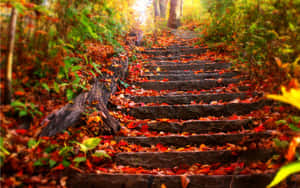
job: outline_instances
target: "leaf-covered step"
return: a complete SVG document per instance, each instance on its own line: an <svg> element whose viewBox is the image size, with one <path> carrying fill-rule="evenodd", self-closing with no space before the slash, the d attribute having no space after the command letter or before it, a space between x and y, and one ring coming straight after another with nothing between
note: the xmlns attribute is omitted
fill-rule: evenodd
<svg viewBox="0 0 300 188"><path fill-rule="evenodd" d="M223 87L229 85L229 84L238 83L240 82L240 79L228 78L223 78L225 79L217 80L213 79L209 80L201 80L179 81L150 81L136 82L133 84L147 90L177 90L184 91L193 90L198 89L196 90L206 89L210 89L218 87Z"/></svg>
<svg viewBox="0 0 300 188"><path fill-rule="evenodd" d="M176 60L189 59L194 58L194 56L184 55L180 55L178 56L173 56L163 57L165 56L157 57L151 57L148 59L147 59L143 61L154 60L161 61L172 60Z"/></svg>
<svg viewBox="0 0 300 188"><path fill-rule="evenodd" d="M147 103L155 103L159 104L164 103L172 105L175 104L189 104L193 102L199 103L201 101L205 103L209 103L212 101L221 101L219 100L226 101L231 101L235 99L245 99L251 97L260 96L263 94L253 93L250 95L251 94L243 92L245 93L231 93L211 94L203 94L195 95L191 94L181 95L175 95L155 96L130 96L130 99L138 103L138 102Z"/></svg>
<svg viewBox="0 0 300 188"><path fill-rule="evenodd" d="M264 138L268 138L272 135L271 132L267 131L266 132L252 133L247 133L241 134L243 133L231 134L223 134L201 135L196 135L184 136L176 135L166 136L146 137L142 136L132 137L120 137L116 139L119 140L123 140L129 142L127 143L132 143L144 146L148 146L160 144L167 146L171 146L184 147L188 145L194 146L195 145L199 145L203 144L208 145L223 145L227 143L236 144L241 143L239 142L246 141L242 143L245 143L256 142Z"/></svg>
<svg viewBox="0 0 300 188"><path fill-rule="evenodd" d="M206 52L207 50L207 48L184 48L182 49L178 48L180 49L176 49L158 50L152 50L140 51L140 53L150 55L157 56L161 56L176 55L180 55L197 54L201 54Z"/></svg>
<svg viewBox="0 0 300 188"><path fill-rule="evenodd" d="M166 79L170 81L183 80L187 81L192 80L204 79L213 78L217 79L218 78L231 78L236 76L240 74L237 72L230 72L220 73L216 72L202 73L195 74L194 72L182 72L184 73L172 74L162 74L164 75L158 74L146 74L141 78L146 78L150 80L162 80Z"/></svg>
<svg viewBox="0 0 300 188"><path fill-rule="evenodd" d="M176 45L171 45L173 46L159 47L154 47L145 49L145 51L153 51L157 50L158 51L172 49L192 49L195 47L191 46Z"/></svg>
<svg viewBox="0 0 300 188"><path fill-rule="evenodd" d="M141 174L110 174L106 173L96 174L84 174L73 171L69 171L67 175L69 176L67 183L67 187L79 188L86 187L116 188L161 188L163 184L168 188L182 188L182 175L163 175ZM191 175L185 176L189 181L188 188L230 188L265 188L271 181L275 174L259 173L261 174L235 175Z"/></svg>
<svg viewBox="0 0 300 188"><path fill-rule="evenodd" d="M203 60L190 60L192 61L184 62L180 62L182 61L177 62L176 60L176 62L172 61L154 61L148 62L144 64L145 67L150 66L171 66L182 65L186 65L203 64L208 63L219 62L219 61Z"/></svg>
<svg viewBox="0 0 300 188"><path fill-rule="evenodd" d="M255 126L253 124L251 119L243 119L241 120L209 120L211 121L205 120L190 120L186 121L181 124L180 123L164 121L153 123L148 124L148 128L150 131L154 131L161 132L159 131L175 133L181 132L196 133L220 132L233 131L244 129L254 128ZM140 127L136 127L137 129Z"/></svg>
<svg viewBox="0 0 300 188"><path fill-rule="evenodd" d="M141 167L149 169L154 168L171 168L177 166L187 165L188 166L197 163L203 164L222 163L228 163L240 160L246 162L251 162L260 160L265 161L271 158L274 153L274 149L256 149L258 150L235 151L227 150L210 151L178 152L127 152L117 153L114 158L114 159L118 165L130 166L135 167Z"/></svg>
<svg viewBox="0 0 300 188"><path fill-rule="evenodd" d="M187 64L169 65L163 65L159 66L153 65L146 66L144 67L150 70L155 70L159 69L162 71L182 70L190 70L188 71L195 70L193 71L200 70L207 71L211 70L222 69L227 69L231 67L233 65L230 63L218 63L212 62L214 63L210 63L192 64Z"/></svg>
<svg viewBox="0 0 300 188"><path fill-rule="evenodd" d="M152 106L148 106L138 107L130 109L128 113L133 116L139 119L157 119L161 118L178 119L182 119L186 120L191 119L198 119L199 117L212 116L217 116L215 117L224 116L229 116L234 114L241 115L250 113L252 111L259 109L264 106L265 102L264 100L262 100L252 103L232 103L216 105L211 105L207 104L203 105L172 105Z"/></svg>

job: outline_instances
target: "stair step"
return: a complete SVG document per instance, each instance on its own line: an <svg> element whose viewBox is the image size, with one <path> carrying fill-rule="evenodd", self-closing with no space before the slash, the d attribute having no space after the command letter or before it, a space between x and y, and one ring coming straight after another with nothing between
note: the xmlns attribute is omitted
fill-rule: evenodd
<svg viewBox="0 0 300 188"><path fill-rule="evenodd" d="M170 60L174 60L189 59L194 58L194 56L184 55L177 55L179 56L175 56L163 57L164 56L160 57L151 57L148 59L147 59L143 61L154 60L161 61Z"/></svg>
<svg viewBox="0 0 300 188"><path fill-rule="evenodd" d="M175 95L155 96L130 96L129 98L134 101L138 103L138 102L149 103L155 103L159 104L164 103L171 105L178 104L189 104L193 101L197 103L201 102L208 103L212 101L221 101L219 100L226 101L231 101L238 98L239 99L245 99L250 97L261 96L263 94L253 93L251 95L248 93L222 93L220 94L203 94L195 95L191 94L181 95Z"/></svg>
<svg viewBox="0 0 300 188"><path fill-rule="evenodd" d="M79 188L86 187L116 188L161 188L163 183L167 188L182 188L182 175L163 175L141 174L110 174L106 173L96 174L82 174L71 170L68 174L69 177L67 183L67 187ZM185 176L190 180L187 188L229 188L264 188L270 183L274 176L274 173L269 174L265 173L261 173L259 174L237 175L189 175Z"/></svg>
<svg viewBox="0 0 300 188"><path fill-rule="evenodd" d="M121 137L117 138L118 141L121 140L127 141L129 143L133 143L138 145L150 147L152 145L154 145L161 144L165 146L169 146L184 147L188 145L192 146L204 144L207 145L223 145L227 143L236 144L241 143L239 142L245 141L244 144L247 143L256 142L264 138L268 138L271 137L272 133L268 131L264 132L254 133L247 133L241 134L243 133L233 134L225 134L203 135L198 135L182 136L178 135L149 137L140 136L134 137Z"/></svg>
<svg viewBox="0 0 300 188"><path fill-rule="evenodd" d="M235 83L239 83L241 79L227 78L223 78L225 79L217 80L213 79L209 80L191 80L187 82L188 81L164 81L166 82L158 81L150 81L136 82L132 84L135 85L147 90L176 90L185 91L197 89L199 90L202 89L209 89L218 87L222 87Z"/></svg>
<svg viewBox="0 0 300 188"><path fill-rule="evenodd" d="M182 55L197 54L201 54L206 52L207 50L207 48L174 48L176 49L159 50L153 50L139 51L139 53L150 55L156 56L160 56L177 55Z"/></svg>
<svg viewBox="0 0 300 188"><path fill-rule="evenodd" d="M176 49L191 49L195 47L191 46L185 46L177 45L171 45L173 46L159 47L148 48L144 50L147 51L152 51L157 50L161 51L161 50Z"/></svg>
<svg viewBox="0 0 300 188"><path fill-rule="evenodd" d="M262 107L266 101L262 100L252 103L230 103L223 105L210 105L206 104L202 105L181 105L175 106L177 105L154 106L146 106L133 108L129 110L129 115L133 116L139 119L157 119L161 118L178 119L188 120L189 119L198 119L199 117L212 116L217 116L215 117L224 116L229 116L235 114L240 115L247 114Z"/></svg>
<svg viewBox="0 0 300 188"><path fill-rule="evenodd" d="M156 168L171 168L176 166L180 166L187 165L187 166L192 165L196 163L204 164L221 163L228 163L239 160L246 162L261 161L265 161L271 158L274 153L274 149L256 149L258 150L234 151L228 150L206 151L179 152L127 152L117 153L114 158L114 159L118 165L137 167L142 167L147 169Z"/></svg>
<svg viewBox="0 0 300 188"><path fill-rule="evenodd" d="M174 122L161 121L154 123L149 123L148 126L148 130L151 131L161 132L161 131L165 132L176 133L188 132L189 133L199 133L220 132L235 131L243 129L248 129L256 127L256 126L252 124L252 120L250 119L245 119L241 120L212 120L208 121L198 120L189 120L182 123L182 124ZM140 129L140 127L142 124L138 126L137 125L136 129Z"/></svg>
<svg viewBox="0 0 300 188"><path fill-rule="evenodd" d="M148 78L150 80L160 80L167 79L170 81L185 80L185 81L202 79L215 78L215 79L220 78L231 78L236 76L240 73L236 72L226 72L222 74L218 73L219 72L204 73L200 73L196 74L193 72L182 72L184 73L172 74L166 74L166 73L162 75L150 74L144 74L146 75L140 77L144 78Z"/></svg>
<svg viewBox="0 0 300 188"><path fill-rule="evenodd" d="M185 65L193 65L209 63L213 63L220 62L220 61L202 60L192 60L187 62L178 61L180 62L176 61L177 62L171 61L152 61L144 64L145 67L150 66L168 66Z"/></svg>
<svg viewBox="0 0 300 188"><path fill-rule="evenodd" d="M230 63L218 63L212 62L214 63L210 63L192 64L187 64L169 65L163 65L159 66L153 65L145 66L146 69L153 70L157 70L158 68L162 71L166 71L181 70L190 70L188 71L195 70L193 71L200 70L207 71L211 70L222 69L227 69L231 67L233 65Z"/></svg>

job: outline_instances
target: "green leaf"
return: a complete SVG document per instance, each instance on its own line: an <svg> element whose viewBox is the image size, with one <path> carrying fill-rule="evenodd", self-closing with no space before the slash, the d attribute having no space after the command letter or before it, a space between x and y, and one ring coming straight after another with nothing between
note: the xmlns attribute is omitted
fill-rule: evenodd
<svg viewBox="0 0 300 188"><path fill-rule="evenodd" d="M92 150L93 149L100 143L101 139L99 138L90 138L85 140L84 140L82 144L80 143L76 143L80 146L80 150L84 152L85 154L88 150Z"/></svg>
<svg viewBox="0 0 300 188"><path fill-rule="evenodd" d="M284 166L280 168L276 175L270 184L267 186L268 188L273 187L280 183L282 181L287 177L292 174L299 172L300 172L300 161L296 161L298 162L294 162Z"/></svg>
<svg viewBox="0 0 300 188"><path fill-rule="evenodd" d="M300 128L293 124L288 124L289 128L294 131L299 132L300 132Z"/></svg>
<svg viewBox="0 0 300 188"><path fill-rule="evenodd" d="M51 159L49 161L49 167L52 168L56 165L56 161L55 161Z"/></svg>
<svg viewBox="0 0 300 188"><path fill-rule="evenodd" d="M288 147L289 143L286 141L281 141L277 138L274 138L273 141L274 141L276 146L280 148L284 148Z"/></svg>
<svg viewBox="0 0 300 188"><path fill-rule="evenodd" d="M76 159L75 157L73 161L78 163L85 162L86 161L86 157L76 157Z"/></svg>
<svg viewBox="0 0 300 188"><path fill-rule="evenodd" d="M293 123L294 122L298 124L300 121L300 116L292 116Z"/></svg>
<svg viewBox="0 0 300 188"><path fill-rule="evenodd" d="M64 146L61 150L60 148L59 155L64 156L65 156L70 152L72 151L72 147L70 146Z"/></svg>
<svg viewBox="0 0 300 188"><path fill-rule="evenodd" d="M107 154L108 153L104 150L97 150L94 154L95 158L96 157L108 158L111 159L111 156Z"/></svg>
<svg viewBox="0 0 300 188"><path fill-rule="evenodd" d="M0 155L3 156L1 155L5 156L3 155L8 155L11 153L6 149L4 147L4 141L3 137L0 137Z"/></svg>
<svg viewBox="0 0 300 188"><path fill-rule="evenodd" d="M17 100L15 102L14 100L11 104L12 107L26 107L26 105L24 103Z"/></svg>
<svg viewBox="0 0 300 188"><path fill-rule="evenodd" d="M45 83L42 83L42 87L48 91L49 93L50 89L49 86Z"/></svg>
<svg viewBox="0 0 300 188"><path fill-rule="evenodd" d="M66 96L68 100L72 100L74 93L71 89L67 89L66 94Z"/></svg>
<svg viewBox="0 0 300 188"><path fill-rule="evenodd" d="M44 165L41 159L37 159L39 160L35 161L33 165L36 166L43 166Z"/></svg>
<svg viewBox="0 0 300 188"><path fill-rule="evenodd" d="M37 141L33 139L30 139L27 144L28 148L34 148L38 146L40 142L41 141Z"/></svg>
<svg viewBox="0 0 300 188"><path fill-rule="evenodd" d="M83 143L87 148L92 149L93 149L100 143L101 139L99 138L90 138L85 140L84 139Z"/></svg>
<svg viewBox="0 0 300 188"><path fill-rule="evenodd" d="M275 122L277 126L278 125L287 124L287 121L285 120L279 120Z"/></svg>
<svg viewBox="0 0 300 188"><path fill-rule="evenodd" d="M54 82L53 87L55 92L58 93L59 93L59 87L57 83L58 82Z"/></svg>
<svg viewBox="0 0 300 188"><path fill-rule="evenodd" d="M75 65L77 66L72 66L71 71L74 72L80 70L82 67L79 65Z"/></svg>
<svg viewBox="0 0 300 188"><path fill-rule="evenodd" d="M62 163L64 167L69 167L71 164L71 162L67 160L64 159L62 162Z"/></svg>
<svg viewBox="0 0 300 188"><path fill-rule="evenodd" d="M19 111L19 116L22 117L27 115L28 114L27 111L23 110Z"/></svg>

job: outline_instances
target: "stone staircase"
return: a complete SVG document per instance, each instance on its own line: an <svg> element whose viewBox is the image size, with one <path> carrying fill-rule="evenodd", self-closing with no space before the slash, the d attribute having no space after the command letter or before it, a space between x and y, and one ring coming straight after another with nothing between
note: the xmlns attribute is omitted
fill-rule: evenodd
<svg viewBox="0 0 300 188"><path fill-rule="evenodd" d="M185 173L181 173L169 175L168 173L141 174L127 173L108 173L100 172L96 174L76 174L68 180L68 186L73 187L147 188L197 188L262 188L269 184L274 174L274 170L252 173L246 173L242 170L248 166L258 161L265 162L272 158L275 152L273 148L264 147L263 140L272 139L272 130L253 131L258 125L256 120L249 115L254 111L262 108L266 103L261 93L249 91L249 85L243 84L244 76L239 76L239 72L230 70L231 64L218 60L194 60L192 55L205 53L206 48L194 48L180 45L161 48L153 48L140 52L150 56L144 66L147 72L140 76L141 81L137 81L132 84L144 90L162 91L169 90L164 94L148 96L128 94L127 98L139 105L129 108L123 108L121 112L136 118L136 126L130 129L137 131L141 130L146 122L149 132L156 132L157 136L119 136L114 138L118 141L123 141L154 149L150 152L118 152L114 157L115 164L132 168L155 169L169 171L165 169L188 169ZM231 173L223 174L219 171L193 171L197 166L216 165L225 165L223 171L235 166ZM173 150L161 151L156 147L169 147ZM239 149L230 149L230 145L236 145ZM195 173L189 173L190 169Z"/></svg>

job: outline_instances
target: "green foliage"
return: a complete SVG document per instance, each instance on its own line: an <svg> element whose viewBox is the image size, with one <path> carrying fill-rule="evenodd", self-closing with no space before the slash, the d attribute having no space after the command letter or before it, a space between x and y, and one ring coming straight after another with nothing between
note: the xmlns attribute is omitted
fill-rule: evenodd
<svg viewBox="0 0 300 188"><path fill-rule="evenodd" d="M277 147L282 148L283 148L283 149L288 147L289 146L289 142L287 141L282 141L277 138L276 138L272 140L274 141L274 142Z"/></svg>
<svg viewBox="0 0 300 188"><path fill-rule="evenodd" d="M59 155L66 157L71 154L73 153L73 148L74 147L65 145L64 147L59 150Z"/></svg>
<svg viewBox="0 0 300 188"><path fill-rule="evenodd" d="M106 158L111 159L111 156L107 154L105 150L96 150L94 154L93 155L93 156L98 157Z"/></svg>
<svg viewBox="0 0 300 188"><path fill-rule="evenodd" d="M40 141L37 141L33 139L30 139L27 144L28 148L35 148L39 145Z"/></svg>
<svg viewBox="0 0 300 188"><path fill-rule="evenodd" d="M2 137L0 137L0 166L1 168L4 162L5 157L11 153L4 147L4 138Z"/></svg>
<svg viewBox="0 0 300 188"><path fill-rule="evenodd" d="M41 116L42 114L37 108L35 104L31 103L24 103L20 101L16 100L11 103L11 105L17 113L18 113L19 117L29 116L33 118L36 116Z"/></svg>
<svg viewBox="0 0 300 188"><path fill-rule="evenodd" d="M17 28L14 58L14 71L19 72L17 77L18 81L13 82L14 87L32 89L40 93L40 88L49 92L65 95L69 101L79 92L86 89L85 84L80 79L77 72L82 66L83 59L77 58L82 56L86 51L85 41L100 42L106 45L112 45L115 49L122 50L121 46L118 42L118 38L124 34L127 28L126 23L126 16L129 2L117 2L113 0L95 0L89 1L85 0L73 1L62 0L48 1L46 5L43 1L12 1L4 0L7 5L17 8L19 14L17 22ZM8 14L0 14L1 26L1 31L7 29L10 18ZM8 37L7 32L3 32L0 38L5 44ZM91 63L95 72L100 74L99 64ZM18 107L20 112L20 116L24 116L29 113L27 110L22 110ZM31 78L25 83L21 82L25 75ZM10 8L5 8L4 12L10 12ZM62 58L64 62L60 62Z"/></svg>
<svg viewBox="0 0 300 188"><path fill-rule="evenodd" d="M76 157L76 159L75 157L73 161L77 163L78 164L82 162L85 162L87 160L86 157Z"/></svg>
<svg viewBox="0 0 300 188"><path fill-rule="evenodd" d="M234 54L250 63L248 65L248 70L253 71L253 68L267 70L270 68L270 64L264 62L274 63L274 58L277 57L283 61L292 63L300 53L300 38L298 34L300 31L300 0L292 1L266 0L265 1L255 0L256 1L244 0L231 1L223 0L216 0L214 1L206 2L205 4L210 15L209 24L200 29L205 32L205 40L214 43L222 43L234 50Z"/></svg>

